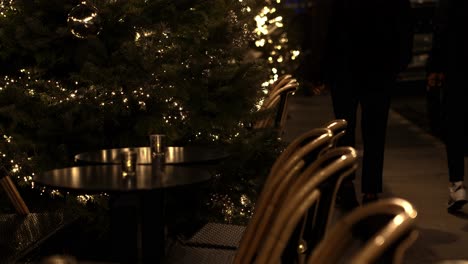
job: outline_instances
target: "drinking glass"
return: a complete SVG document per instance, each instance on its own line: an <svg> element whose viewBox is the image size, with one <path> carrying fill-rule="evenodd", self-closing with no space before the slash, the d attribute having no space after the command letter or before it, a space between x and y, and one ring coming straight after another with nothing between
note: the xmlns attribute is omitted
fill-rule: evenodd
<svg viewBox="0 0 468 264"><path fill-rule="evenodd" d="M137 152L134 150L129 150L125 151L121 151L121 160L122 176L124 177L131 176L135 176L136 172L137 158Z"/></svg>
<svg viewBox="0 0 468 264"><path fill-rule="evenodd" d="M153 134L151 135L150 136L150 144L152 155L153 157L157 156L161 156L165 155L166 149L166 136L163 134Z"/></svg>

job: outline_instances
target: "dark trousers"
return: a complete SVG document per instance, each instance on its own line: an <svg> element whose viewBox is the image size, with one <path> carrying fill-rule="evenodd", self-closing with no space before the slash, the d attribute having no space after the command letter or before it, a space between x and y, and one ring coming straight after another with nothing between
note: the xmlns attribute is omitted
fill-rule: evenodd
<svg viewBox="0 0 468 264"><path fill-rule="evenodd" d="M457 75L448 76L447 83L443 91L443 133L446 146L449 176L450 182L463 181L464 177L464 156L467 145L467 132L466 127L468 116L468 95L467 97L468 81L460 74L455 74Z"/></svg>
<svg viewBox="0 0 468 264"><path fill-rule="evenodd" d="M386 78L379 79L375 78L371 79L354 80L351 78L344 78L333 83L331 87L331 93L335 118L348 120L348 126L345 135L338 144L355 147L357 112L359 104L361 108L361 125L363 145L362 188L362 193L378 193L382 192L382 181L384 154L386 131L390 101L390 91L394 82Z"/></svg>

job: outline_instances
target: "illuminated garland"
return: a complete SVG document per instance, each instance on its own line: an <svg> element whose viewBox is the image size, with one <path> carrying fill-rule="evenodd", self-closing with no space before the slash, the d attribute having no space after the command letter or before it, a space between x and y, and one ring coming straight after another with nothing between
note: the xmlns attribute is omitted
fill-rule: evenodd
<svg viewBox="0 0 468 264"><path fill-rule="evenodd" d="M266 0L266 4L255 18L256 28L254 31L256 38L255 45L267 53L267 60L270 66L270 80L266 81L262 86L266 88L277 80L279 76L286 73L285 64L291 61L295 61L300 54L300 50L290 49L288 45L289 40L288 39L287 33L283 32L284 25L282 16L277 14L278 10L274 6L271 0ZM277 0L275 4L280 4L281 0Z"/></svg>

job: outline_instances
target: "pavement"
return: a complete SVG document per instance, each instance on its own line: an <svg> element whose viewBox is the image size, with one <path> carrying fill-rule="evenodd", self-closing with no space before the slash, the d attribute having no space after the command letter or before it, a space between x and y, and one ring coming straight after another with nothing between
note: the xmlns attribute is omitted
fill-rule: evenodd
<svg viewBox="0 0 468 264"><path fill-rule="evenodd" d="M458 214L449 214L445 208L448 197L448 180L445 149L443 143L437 138L428 133L425 129L396 111L397 101L392 107L390 111L387 132L384 167L384 184L382 197L399 197L407 200L413 204L418 211L417 222L419 233L418 239L406 253L403 263L416 264L436 263L446 260L468 260L468 204ZM309 96L297 94L291 97L283 140L289 141L312 128L320 127L334 118L329 94ZM356 182L358 194L360 193L360 179L358 170ZM361 141L358 137L356 149L361 153ZM465 158L465 169L468 162Z"/></svg>

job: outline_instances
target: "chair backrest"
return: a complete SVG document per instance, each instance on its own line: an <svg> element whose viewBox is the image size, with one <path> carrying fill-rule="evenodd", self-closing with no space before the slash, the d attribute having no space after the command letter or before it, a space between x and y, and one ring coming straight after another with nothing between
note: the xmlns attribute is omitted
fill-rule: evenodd
<svg viewBox="0 0 468 264"><path fill-rule="evenodd" d="M289 74L285 74L278 77L278 78L273 84L272 83L268 92L270 94L277 90L278 89L283 86L287 83L290 82L293 77L293 76Z"/></svg>
<svg viewBox="0 0 468 264"><path fill-rule="evenodd" d="M1 187L4 191L15 209L16 213L20 215L26 215L30 213L30 212L25 202L20 194L17 189L15 185L11 179L8 175L4 175L2 178L0 175L0 185Z"/></svg>
<svg viewBox="0 0 468 264"><path fill-rule="evenodd" d="M305 171L299 176L291 190L307 184L314 184L320 191L322 195L318 204L308 212L304 214L303 218L301 221L300 229L295 231L292 240L284 254L285 259L297 258L297 262L304 263L307 256L310 252L325 236L333 216L336 197L337 192L344 179L354 173L358 167L357 154L354 148L350 147L337 147L331 148L329 147L322 151L316 161L309 165ZM320 174L320 171L327 173L326 168L335 169L332 164L340 159L344 159L348 162L340 164L341 169L332 174Z"/></svg>
<svg viewBox="0 0 468 264"><path fill-rule="evenodd" d="M305 146L309 142L310 142L319 138L326 138L326 141L330 141L333 136L332 132L328 129L324 128L314 128L302 134L291 141L278 157L272 166L269 175L276 174L277 170L283 167L284 170L284 165L289 158L301 147ZM272 177L268 177L267 181L273 178Z"/></svg>
<svg viewBox="0 0 468 264"><path fill-rule="evenodd" d="M332 146L337 146L337 143L342 136L346 133L347 123L348 122L344 119L335 119L325 124L324 127L330 129L334 135L332 141Z"/></svg>
<svg viewBox="0 0 468 264"><path fill-rule="evenodd" d="M247 226L240 243L234 263L249 263L253 258L257 250L261 245L265 231L271 218L276 212L276 208L281 201L285 192L294 181L296 176L310 160L317 156L321 149L329 145L332 135L329 129L320 128L318 129L313 129L305 133L292 142L287 147L274 163L261 192L257 200L254 212Z"/></svg>
<svg viewBox="0 0 468 264"><path fill-rule="evenodd" d="M320 201L315 209L304 215L302 222L302 230L295 239L300 241L299 248L295 248L295 252L299 253L298 259L305 259L305 255L309 253L323 238L328 230L331 220L333 216L336 197L339 188L344 179L352 175L358 169L358 158L356 150L351 147L336 147L330 148L325 152L322 152L316 161L309 166L298 178L295 184L299 186L306 184L315 184L320 190L322 194ZM341 166L339 170L333 171L333 174L326 170L331 170L335 169L334 161ZM343 159L347 161L340 163L336 161ZM328 176L326 173L330 173Z"/></svg>
<svg viewBox="0 0 468 264"><path fill-rule="evenodd" d="M297 245L300 244L301 240L291 241L293 232L300 227L301 220L310 209L319 208L316 206L321 201L324 194L320 189L320 185L328 180L339 181L351 173L349 172L357 168L357 156L355 151L351 148L342 148L330 150L330 153L320 157L314 162L303 172L301 176L306 175L309 177L301 177L291 186L290 191L287 197L281 205L279 212L272 223L271 227L267 234L267 238L263 244L256 263L271 263L278 262L287 246L291 242ZM320 199L312 199L311 196L316 192L320 194ZM310 166L319 167L319 169L309 170ZM310 221L314 222L315 215L311 215ZM318 164L320 162L320 166L313 166ZM323 217L327 218L329 216L325 215Z"/></svg>
<svg viewBox="0 0 468 264"><path fill-rule="evenodd" d="M274 127L276 129L281 133L287 116L288 102L289 95L295 92L299 85L295 79L291 79L284 83L280 82L281 86L279 86L272 90L263 103L260 111L272 111L276 108L276 115L268 115L256 122L253 126L254 129L258 129L270 127Z"/></svg>
<svg viewBox="0 0 468 264"><path fill-rule="evenodd" d="M374 263L387 250L397 242L409 234L413 229L417 212L409 202L405 200L397 198L390 198L365 205L357 208L336 223L327 235L313 251L307 261L308 264L319 263L340 263L340 257L343 257L347 247L353 239L352 230L353 227L372 216L379 215L391 215L392 219L375 234L358 250L348 259L347 263ZM402 241L408 241L407 239Z"/></svg>

